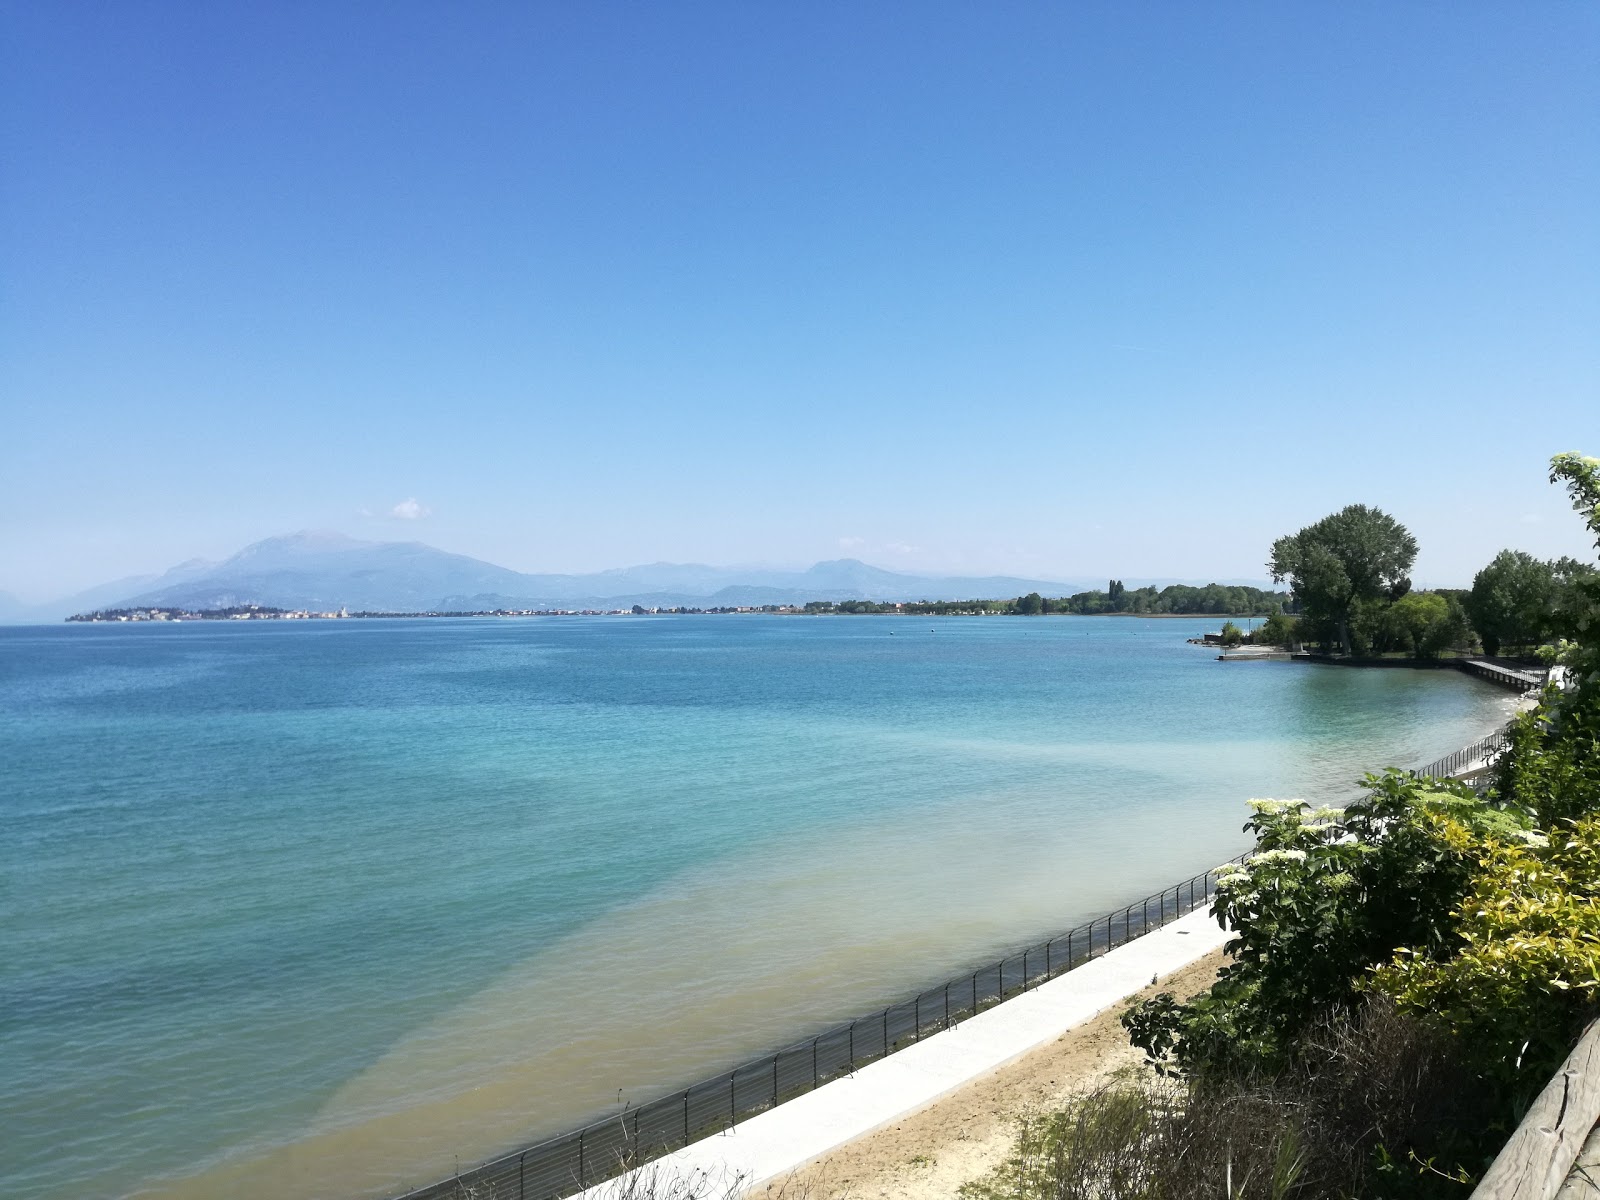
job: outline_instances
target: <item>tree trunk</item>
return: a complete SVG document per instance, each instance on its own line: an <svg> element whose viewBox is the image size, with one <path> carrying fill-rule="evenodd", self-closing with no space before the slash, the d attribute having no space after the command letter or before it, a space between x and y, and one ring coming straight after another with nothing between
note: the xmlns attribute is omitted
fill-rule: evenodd
<svg viewBox="0 0 1600 1200"><path fill-rule="evenodd" d="M1343 653L1347 656L1353 655L1349 631L1348 617L1341 616L1338 622L1338 632Z"/></svg>

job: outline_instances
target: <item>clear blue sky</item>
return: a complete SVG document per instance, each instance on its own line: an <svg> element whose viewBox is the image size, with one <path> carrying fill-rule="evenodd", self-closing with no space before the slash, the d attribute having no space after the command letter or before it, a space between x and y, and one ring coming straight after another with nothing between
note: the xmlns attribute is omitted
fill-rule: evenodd
<svg viewBox="0 0 1600 1200"><path fill-rule="evenodd" d="M586 570L650 560L797 563L847 555L902 569L1068 576L1259 577L1269 541L1353 500L1388 508L1420 537L1419 580L1459 584L1501 546L1579 554L1586 544L1542 468L1555 450L1600 450L1600 7L1592 4L391 4L5 3L0 69L4 177L0 208L0 587L37 598L305 527L423 541L527 570Z"/></svg>

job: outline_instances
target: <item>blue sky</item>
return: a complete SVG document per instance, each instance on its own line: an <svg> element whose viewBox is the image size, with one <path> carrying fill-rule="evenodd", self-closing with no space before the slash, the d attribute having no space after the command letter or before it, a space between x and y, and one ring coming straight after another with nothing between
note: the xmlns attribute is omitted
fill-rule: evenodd
<svg viewBox="0 0 1600 1200"><path fill-rule="evenodd" d="M651 560L798 563L847 555L902 569L1068 576L1259 577L1270 540L1354 500L1384 506L1420 537L1422 582L1462 583L1501 546L1581 554L1586 543L1543 469L1556 450L1600 451L1600 8L1586 4L285 4L4 3L1 58L0 587L37 598L305 527L428 542L526 570L587 570Z"/></svg>

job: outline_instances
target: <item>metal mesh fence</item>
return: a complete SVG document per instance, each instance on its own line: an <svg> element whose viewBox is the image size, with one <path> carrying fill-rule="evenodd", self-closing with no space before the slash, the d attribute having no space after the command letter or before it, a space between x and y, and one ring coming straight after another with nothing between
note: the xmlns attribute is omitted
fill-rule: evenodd
<svg viewBox="0 0 1600 1200"><path fill-rule="evenodd" d="M402 1200L545 1200L567 1196L705 1136L725 1130L802 1092L809 1091L1072 969L1208 903L1214 894L1215 870L1202 873L1126 907L1090 921L892 1005L723 1072L681 1090L406 1195Z"/></svg>

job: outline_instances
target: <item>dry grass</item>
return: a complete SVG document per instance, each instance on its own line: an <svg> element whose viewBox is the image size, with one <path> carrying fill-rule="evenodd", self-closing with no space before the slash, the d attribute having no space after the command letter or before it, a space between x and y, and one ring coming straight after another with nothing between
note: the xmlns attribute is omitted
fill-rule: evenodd
<svg viewBox="0 0 1600 1200"><path fill-rule="evenodd" d="M961 1189L965 1200L1303 1200L1352 1196L1467 1196L1466 1175L1454 1162L1458 1132L1480 1127L1473 1087L1456 1065L1449 1045L1426 1027L1383 1004L1371 1004L1358 1015L1331 1016L1305 1036L1297 1063L1274 1079L1211 1081L1201 1084L1111 1082L1058 1110L1023 1118L1012 1154L1000 1170Z"/></svg>

